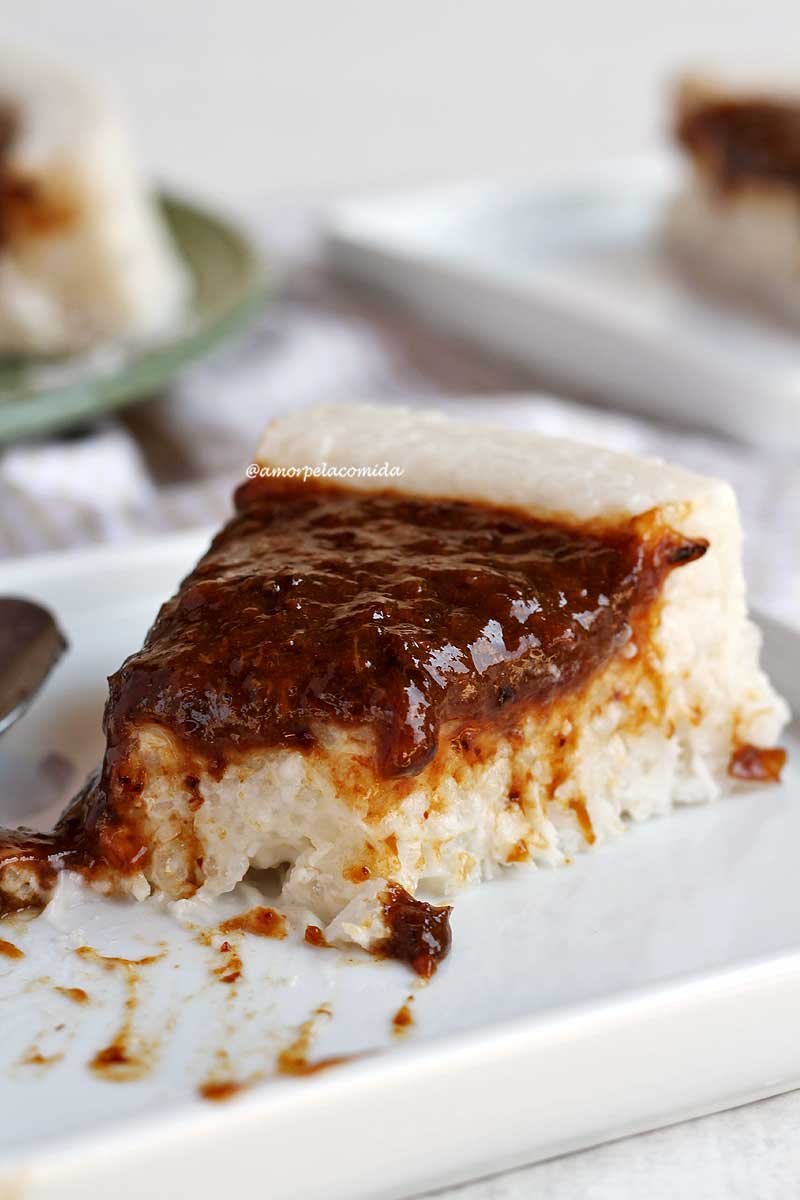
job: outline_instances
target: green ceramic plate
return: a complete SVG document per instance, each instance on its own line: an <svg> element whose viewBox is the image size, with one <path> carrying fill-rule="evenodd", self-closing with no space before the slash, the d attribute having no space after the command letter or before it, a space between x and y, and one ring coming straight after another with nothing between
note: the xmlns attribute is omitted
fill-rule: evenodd
<svg viewBox="0 0 800 1200"><path fill-rule="evenodd" d="M267 290L264 272L255 248L234 226L195 206L165 196L160 199L164 215L179 250L193 277L194 289L190 309L179 328L153 345L128 349L112 347L74 358L0 360L0 442L59 429L78 423L152 393L163 387L185 365L199 358L238 329L261 305Z"/></svg>

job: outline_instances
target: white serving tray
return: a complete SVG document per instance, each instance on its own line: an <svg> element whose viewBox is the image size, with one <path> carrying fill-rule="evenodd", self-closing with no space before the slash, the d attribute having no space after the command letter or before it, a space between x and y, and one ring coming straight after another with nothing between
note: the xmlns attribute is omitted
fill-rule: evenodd
<svg viewBox="0 0 800 1200"><path fill-rule="evenodd" d="M560 871L517 871L456 898L453 952L429 987L417 987L404 967L287 942L241 939L245 977L235 990L213 977L214 952L150 907L88 898L67 911L62 923L3 921L0 935L25 950L24 960L0 959L0 1193L29 1200L188 1195L211 1200L254 1184L275 1200L394 1198L786 1090L800 1084L800 901L797 883L797 848L800 843L800 741L795 728L786 783L776 788L746 790L716 806L684 811L631 830L624 838ZM86 771L100 757L104 678L139 641L159 604L194 561L206 539L187 535L123 551L101 550L7 564L0 571L0 593L28 594L55 607L72 647L30 712L0 745L0 802L5 823L29 819L9 782L29 776L44 753L60 752ZM110 1040L124 1015L125 979L75 955L78 928L98 952L135 957L163 951L160 962L142 969L133 1032L150 1046L150 1069L135 1082L109 1082L88 1070L89 1060ZM320 1019L310 1057L370 1051L340 1067L299 1079L274 1076L275 1057L319 1004L326 1002L333 1016ZM767 666L794 704L800 706L800 637L767 623ZM223 1105L199 1098L199 1083L221 1076L263 1080ZM416 1024L402 1040L390 1033L391 1016L410 992ZM84 987L92 1003L76 1006L54 987ZM34 1052L63 1056L49 1066L20 1062Z"/></svg>
<svg viewBox="0 0 800 1200"><path fill-rule="evenodd" d="M326 242L333 267L348 277L373 286L415 310L440 329L464 336L533 370L539 383L552 383L632 411L718 430L782 453L800 452L800 334L745 309L726 305L686 282L659 243L661 214L678 181L678 166L667 157L602 164L568 176L515 183L477 183L347 202L330 218Z"/></svg>

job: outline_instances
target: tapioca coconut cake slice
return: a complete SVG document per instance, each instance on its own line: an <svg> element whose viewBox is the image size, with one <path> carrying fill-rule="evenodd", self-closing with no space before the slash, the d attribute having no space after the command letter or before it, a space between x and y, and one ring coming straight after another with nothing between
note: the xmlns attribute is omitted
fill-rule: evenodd
<svg viewBox="0 0 800 1200"><path fill-rule="evenodd" d="M0 48L0 353L55 354L84 350L109 340L149 338L170 327L185 308L190 286L133 154L127 128L113 101L97 86L59 62L13 47Z"/></svg>
<svg viewBox="0 0 800 1200"><path fill-rule="evenodd" d="M754 301L795 323L800 317L800 76L793 81L727 83L711 76L687 76L677 88L673 120L675 139L690 163L690 173L667 212L666 238L694 279L725 290L734 300Z"/></svg>
<svg viewBox="0 0 800 1200"><path fill-rule="evenodd" d="M0 881L8 904L48 899L61 866L81 871L99 887L144 897L153 891L174 900L228 893L252 867L280 870L282 906L334 941L352 941L408 959L427 973L447 947L446 911L418 901L503 872L557 865L622 833L628 822L666 813L676 804L716 800L742 778L777 778L783 752L774 746L788 713L759 666L759 635L746 613L736 500L729 486L664 464L554 439L468 424L404 409L347 406L297 412L270 425L259 447L254 475L236 494L237 512L156 619L143 647L111 678L106 720L108 747L102 774L72 806L49 841L7 835Z"/></svg>

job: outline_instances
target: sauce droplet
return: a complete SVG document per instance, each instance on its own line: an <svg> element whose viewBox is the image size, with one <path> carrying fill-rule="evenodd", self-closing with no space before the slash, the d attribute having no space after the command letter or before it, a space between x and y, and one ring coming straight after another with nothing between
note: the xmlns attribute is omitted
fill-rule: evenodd
<svg viewBox="0 0 800 1200"><path fill-rule="evenodd" d="M393 1032L397 1035L405 1033L407 1029L414 1024L414 1019L410 1006L413 1002L413 996L409 995L406 999L405 1003L399 1008L392 1018Z"/></svg>
<svg viewBox="0 0 800 1200"><path fill-rule="evenodd" d="M442 959L447 955L451 947L450 906L437 907L414 898L398 884L390 883L381 895L384 919L389 932L387 936L374 945L371 952L379 957L393 958L406 963L420 976L427 979L433 975Z"/></svg>
<svg viewBox="0 0 800 1200"><path fill-rule="evenodd" d="M232 1080L211 1080L202 1084L198 1089L200 1095L207 1100L217 1102L224 1102L241 1092L246 1087L244 1083Z"/></svg>
<svg viewBox="0 0 800 1200"><path fill-rule="evenodd" d="M786 751L781 748L763 748L748 744L744 744L733 753L730 760L728 770L729 775L736 779L757 782L779 782L786 759Z"/></svg>

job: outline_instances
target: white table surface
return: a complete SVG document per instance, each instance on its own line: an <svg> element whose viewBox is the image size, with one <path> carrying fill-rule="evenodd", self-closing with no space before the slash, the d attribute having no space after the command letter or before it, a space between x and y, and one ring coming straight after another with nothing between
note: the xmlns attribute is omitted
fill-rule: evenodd
<svg viewBox="0 0 800 1200"><path fill-rule="evenodd" d="M621 1200L761 1200L795 1196L800 1175L800 1138L797 1133L800 1104L797 1093L793 1093L618 1142L437 1193L439 1200Z"/></svg>
<svg viewBox="0 0 800 1200"><path fill-rule="evenodd" d="M174 184L259 212L261 197L460 177L529 174L540 161L571 163L604 154L627 155L657 144L664 78L687 61L724 59L748 65L795 63L796 5L792 0L702 0L647 3L613 0L601 6L573 0L546 6L519 0L408 0L401 6L357 0L296 0L291 5L247 0L163 0L156 2L82 0L4 0L3 36L66 52L88 68L100 68L127 98L141 133L147 165ZM793 1196L800 1176L800 1095L795 1093L439 1193L465 1200L510 1200L525 1197L592 1200L728 1200ZM430 347L419 330L413 337L392 321L381 325L382 358L366 335L371 314L354 311L329 291L316 292L310 276L297 283L256 340L256 356L279 338L292 343L301 359L322 347L341 373L327 392L360 387L389 398L423 386L430 394L530 390L536 382L461 354L457 347ZM180 441L181 413L194 415L193 403L209 410L233 362L223 359L211 373L194 378L162 408L107 431L129 450L133 491L144 487L151 504L129 504L122 515L57 530L55 545L144 532L218 515L243 452L242 429L217 448L218 460L182 462L177 482L162 453L170 435ZM774 471L744 451L676 437L677 455L701 467L705 446L756 496L783 495L799 520L797 488L784 467ZM243 420L253 428L281 397L315 392L284 357L282 375L254 373L256 394ZM0 552L32 551L53 544L40 530L24 545L5 540L0 526ZM769 602L770 584L757 573L751 581ZM240 399L246 388L238 369L234 381ZM638 431L649 446L659 435Z"/></svg>

